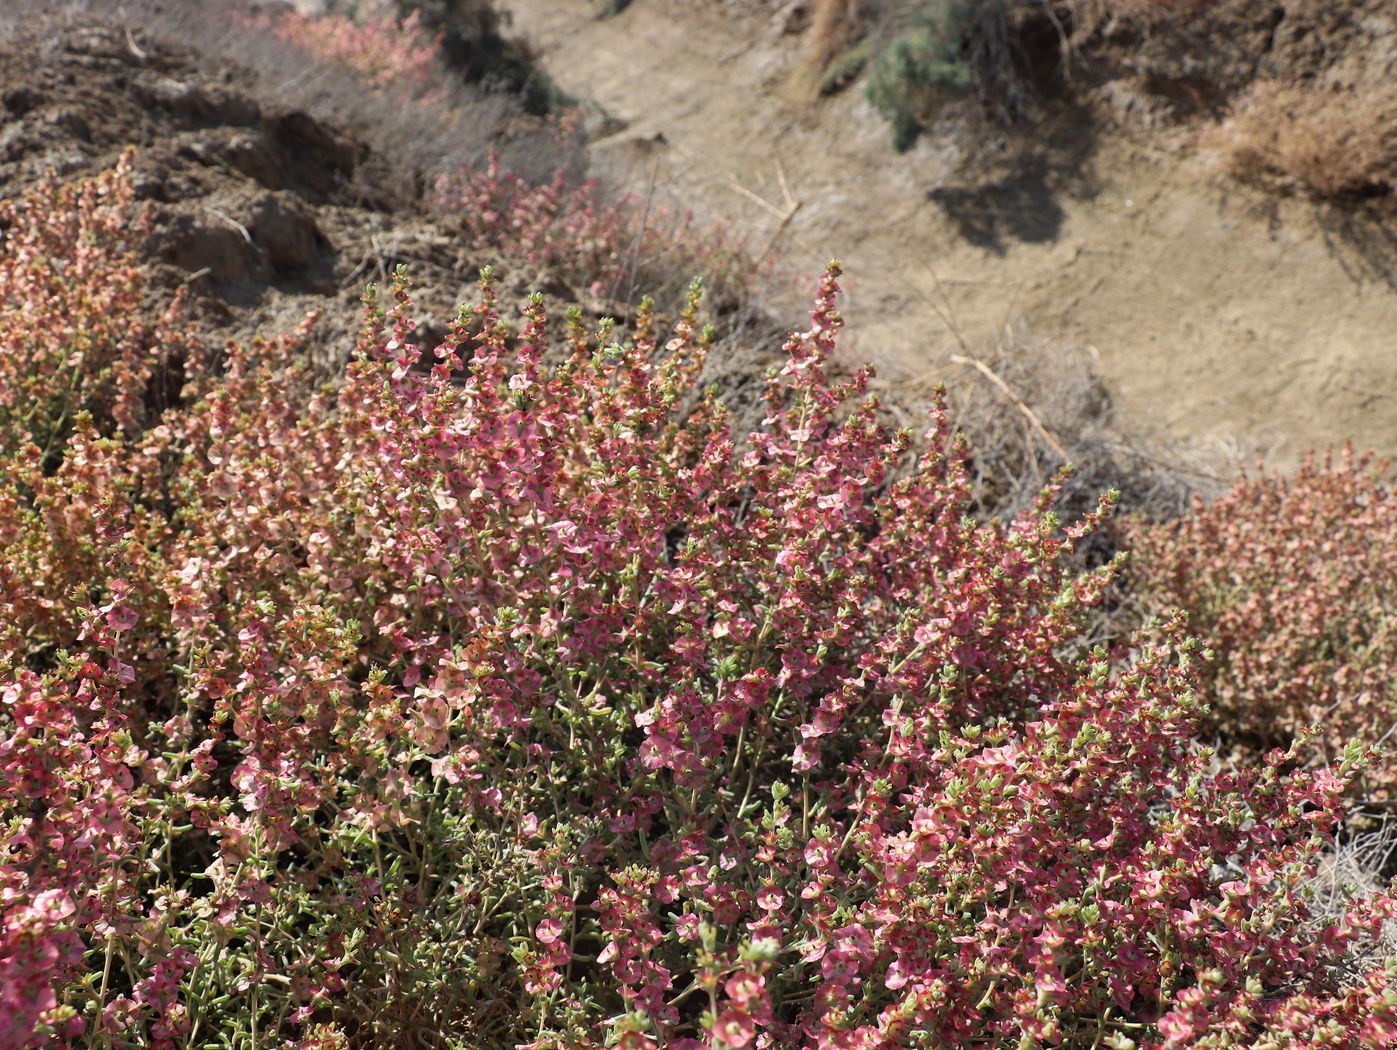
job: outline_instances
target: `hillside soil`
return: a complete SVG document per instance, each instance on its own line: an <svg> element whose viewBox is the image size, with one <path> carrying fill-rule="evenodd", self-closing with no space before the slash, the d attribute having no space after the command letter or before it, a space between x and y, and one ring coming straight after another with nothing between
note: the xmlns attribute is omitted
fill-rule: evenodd
<svg viewBox="0 0 1397 1050"><path fill-rule="evenodd" d="M514 26L538 51L547 74L590 108L593 164L661 197L688 203L730 223L758 248L772 245L790 273L809 279L829 257L840 256L849 275L847 352L876 361L887 386L907 394L961 370L948 357L983 352L1009 326L1025 326L1040 339L1087 348L1103 380L1118 427L1203 448L1235 447L1288 466L1308 449L1352 440L1397 454L1397 224L1387 203L1323 204L1232 183L1198 145L1200 123L1249 75L1308 73L1307 64L1357 81L1397 70L1397 16L1383 3L1345 5L1346 18L1302 27L1295 18L1252 25L1257 4L1217 4L1201 64L1165 51L1149 39L1126 41L1137 74L1100 76L1089 105L1046 106L1027 129L975 132L954 110L904 156L891 152L887 127L855 89L818 99L798 26L801 5L707 0L637 0L612 18L591 18L556 0L502 0ZM1191 122L1171 119L1159 102L1172 94L1196 111ZM801 290L787 285L773 290L794 311ZM1260 47L1271 66L1246 65ZM1172 76L1170 62L1193 72Z"/></svg>
<svg viewBox="0 0 1397 1050"><path fill-rule="evenodd" d="M433 347L460 303L475 302L480 266L494 266L502 303L522 302L538 280L524 263L473 247L449 214L430 206L427 169L414 161L441 162L442 156L480 157L495 147L520 170L537 161L540 175L572 162L554 135L504 99L464 100L438 117L467 127L459 142L433 152L405 139L416 117L401 100L375 95L343 74L310 66L304 56L230 24L169 4L159 10L84 11L36 3L25 12L0 12L0 195L15 196L43 177L73 178L102 171L129 154L137 197L148 207L149 233L139 244L153 302L166 302L179 289L187 293L190 313L211 344L289 333L314 313L307 349L327 377L343 366L362 319L361 299L368 282L386 285L398 264L408 268L424 347ZM557 316L575 298L568 289L556 289ZM383 138L384 114L396 115L393 137ZM436 128L445 142L452 127Z"/></svg>

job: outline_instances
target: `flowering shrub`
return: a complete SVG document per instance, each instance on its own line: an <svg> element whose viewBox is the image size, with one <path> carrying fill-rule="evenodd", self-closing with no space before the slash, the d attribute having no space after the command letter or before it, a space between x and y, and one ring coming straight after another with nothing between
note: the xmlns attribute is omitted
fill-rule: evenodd
<svg viewBox="0 0 1397 1050"><path fill-rule="evenodd" d="M741 246L714 229L700 229L690 214L678 214L663 206L646 205L629 195L609 200L595 181L569 189L562 170L548 183L537 185L504 168L493 151L484 170L465 169L437 180L437 202L460 222L466 235L479 247L497 250L507 248L538 268L538 273L556 276L593 296L622 296L638 284L656 293L683 290L662 288L665 275L701 273L727 295L740 294L755 275L771 270L770 260L753 260Z"/></svg>
<svg viewBox="0 0 1397 1050"><path fill-rule="evenodd" d="M278 38L322 60L345 65L377 87L402 90L411 96L426 97L438 94L442 72L440 58L441 35L430 35L422 28L420 15L414 11L401 20L386 16L370 17L361 21L339 14L312 15L298 11L252 16L248 21L256 27L274 32Z"/></svg>
<svg viewBox="0 0 1397 1050"><path fill-rule="evenodd" d="M1263 476L1242 481L1211 505L1198 504L1192 514L1168 525L1133 527L1128 534L1137 571L1136 587L1145 600L1186 610L1191 626L1216 650L1204 681L1217 720L1232 735L1262 748L1285 744L1305 727L1317 723L1323 728L1307 753L1324 762L1339 753L1351 737L1375 744L1387 738L1397 720L1397 658L1391 641L1397 628L1397 569L1391 564L1390 543L1397 501L1378 464L1346 448L1340 456L1308 460L1293 477ZM1368 772L1363 785L1387 793L1395 783L1391 759Z"/></svg>
<svg viewBox="0 0 1397 1050"><path fill-rule="evenodd" d="M129 435L137 433L146 417L147 388L156 370L184 356L180 338L173 329L177 306L152 322L141 301L142 281L130 253L134 240L144 232L130 225L132 192L124 160L122 169L79 185L43 185L22 201L0 200L0 399L0 451L12 456L30 444L44 457L59 450L75 419L84 413L97 413L103 426L114 425Z"/></svg>
<svg viewBox="0 0 1397 1050"><path fill-rule="evenodd" d="M1073 646L1114 569L1077 575L1068 557L1110 508L1060 531L1044 499L1011 523L975 523L961 456L936 418L924 457L908 468L909 435L883 431L861 372L836 385L824 373L841 324L831 266L807 331L788 340L786 366L768 380L766 425L748 438L731 432L722 405L692 389L712 334L696 327L698 287L671 333L659 334L647 305L629 330L551 332L537 297L512 333L483 273L480 299L428 358L415 345L401 278L388 304L373 295L351 368L339 387L315 387L290 338L231 349L222 372L191 347L179 402L130 431L79 420L46 470L23 433L9 438L0 501L5 574L0 753L0 1045L270 1046L859 1048L985 1044L1129 1047L1389 1045L1397 1036L1397 991L1383 967L1356 966L1347 954L1395 910L1385 895L1323 923L1300 891L1334 826L1355 751L1332 770L1295 772L1294 755L1273 754L1248 773L1216 773L1195 744L1190 645L1165 624L1116 667Z"/></svg>

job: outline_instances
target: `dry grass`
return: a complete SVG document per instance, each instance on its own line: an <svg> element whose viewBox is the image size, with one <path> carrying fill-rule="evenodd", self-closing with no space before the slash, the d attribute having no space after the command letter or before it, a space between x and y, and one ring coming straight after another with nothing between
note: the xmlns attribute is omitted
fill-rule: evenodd
<svg viewBox="0 0 1397 1050"><path fill-rule="evenodd" d="M1344 832L1323 860L1307 887L1311 894L1310 905L1317 925L1339 921L1355 901L1368 900L1388 890L1394 859L1397 854L1397 831L1390 814L1385 815L1357 823L1369 825L1369 830ZM1358 945L1344 962L1347 977L1354 978L1374 962L1397 956L1397 921L1383 924L1380 936L1373 942Z"/></svg>
<svg viewBox="0 0 1397 1050"><path fill-rule="evenodd" d="M966 349L958 358L980 364L965 366L949 385L949 405L953 420L974 449L974 492L984 512L1009 517L1029 507L1044 484L1067 463L1074 471L1063 495L1063 508L1070 517L1093 508L1101 494L1113 488L1121 490L1124 509L1161 521L1185 512L1194 494L1215 495L1225 488L1241 459L1236 450L1224 446L1182 449L1136 434L1114 416L1108 395L1096 371L1094 351L1037 337L1018 329L1006 328L990 347Z"/></svg>
<svg viewBox="0 0 1397 1050"><path fill-rule="evenodd" d="M1322 198L1381 196L1397 191L1397 86L1389 85L1356 88L1259 80L1228 119L1205 137L1205 143L1217 151L1224 169L1241 180L1299 188Z"/></svg>

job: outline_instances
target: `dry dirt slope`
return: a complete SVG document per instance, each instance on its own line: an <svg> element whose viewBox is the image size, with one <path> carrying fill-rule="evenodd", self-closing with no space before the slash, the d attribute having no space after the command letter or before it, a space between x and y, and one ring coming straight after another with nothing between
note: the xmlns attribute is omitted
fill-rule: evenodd
<svg viewBox="0 0 1397 1050"><path fill-rule="evenodd" d="M887 129L855 90L816 105L799 83L800 46L716 0L636 0L618 17L592 21L581 4L546 0L504 0L516 28L539 48L545 68L569 93L594 102L615 130L592 147L596 162L624 169L642 188L653 171L661 190L733 219L758 245L777 225L776 213L752 202L737 186L783 207L780 172L802 205L781 236L780 248L793 269L809 274L837 254L850 276L851 352L875 359L889 382L905 385L948 372L945 356L958 348L952 326L974 345L1009 320L1021 320L1038 333L1094 346L1120 425L1191 442L1232 438L1287 465L1307 449L1347 439L1397 454L1397 294L1386 231L1294 200L1278 200L1222 182L1182 131L1071 126L1042 129L1041 153L1013 174L987 173L970 185L943 137L897 157L887 147Z"/></svg>

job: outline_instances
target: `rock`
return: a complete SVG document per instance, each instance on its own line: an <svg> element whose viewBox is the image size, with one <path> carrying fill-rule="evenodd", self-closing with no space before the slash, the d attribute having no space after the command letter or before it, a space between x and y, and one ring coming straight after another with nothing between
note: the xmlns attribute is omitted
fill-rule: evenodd
<svg viewBox="0 0 1397 1050"><path fill-rule="evenodd" d="M311 263L317 250L326 240L315 220L296 195L284 192L275 192L263 195L252 208L248 227L254 242L266 255L269 262L276 271L284 273L303 269Z"/></svg>
<svg viewBox="0 0 1397 1050"><path fill-rule="evenodd" d="M158 256L191 276L198 275L202 287L214 288L226 298L237 301L253 297L270 275L268 266L251 237L251 232L240 219L217 205L199 202L188 206L158 209L152 247Z"/></svg>

